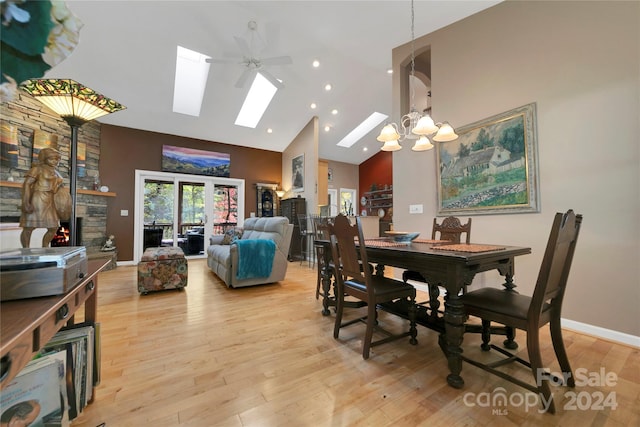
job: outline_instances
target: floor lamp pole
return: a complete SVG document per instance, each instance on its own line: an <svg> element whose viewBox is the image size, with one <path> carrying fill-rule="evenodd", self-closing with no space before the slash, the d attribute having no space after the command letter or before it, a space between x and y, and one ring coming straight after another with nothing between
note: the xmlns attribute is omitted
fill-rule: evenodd
<svg viewBox="0 0 640 427"><path fill-rule="evenodd" d="M69 172L70 184L71 206L69 224L69 246L77 246L83 242L77 242L77 215L76 211L77 183L77 141L79 125L75 123L68 122L71 128L71 141L69 158L70 168Z"/></svg>

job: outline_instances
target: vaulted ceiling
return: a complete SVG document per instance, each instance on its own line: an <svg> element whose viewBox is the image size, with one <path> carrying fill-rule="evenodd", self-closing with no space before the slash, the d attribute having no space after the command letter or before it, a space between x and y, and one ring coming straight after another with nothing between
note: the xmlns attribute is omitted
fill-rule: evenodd
<svg viewBox="0 0 640 427"><path fill-rule="evenodd" d="M313 116L319 116L320 127L319 158L358 164L378 152L380 145L375 139L382 124L350 148L336 147L339 141L374 111L391 115L391 52L393 48L411 40L411 1L67 1L68 8L85 24L80 32L80 42L72 55L47 73L47 77L72 78L125 105L128 109L100 118L102 123L282 152ZM249 87L236 88L235 84L244 68L238 63L211 64L200 116L196 117L172 112L176 50L179 45L215 58L228 58L239 51L234 37L248 37L247 23L252 20L257 22L259 34L267 46L258 54L262 57L289 55L293 64L268 66L267 70L284 83L285 87L277 92L265 114L255 129L235 126L234 122ZM499 1L415 1L415 37L429 33L493 5ZM321 63L318 68L311 67L316 58ZM333 86L330 92L323 88L328 82ZM312 101L318 105L316 109L309 108Z"/></svg>

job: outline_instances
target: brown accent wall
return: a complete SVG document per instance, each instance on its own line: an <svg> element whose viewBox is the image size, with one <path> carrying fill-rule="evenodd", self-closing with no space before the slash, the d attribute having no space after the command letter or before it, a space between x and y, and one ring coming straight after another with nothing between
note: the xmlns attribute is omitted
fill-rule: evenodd
<svg viewBox="0 0 640 427"><path fill-rule="evenodd" d="M281 168L282 162L282 153L238 146L135 129L103 124L101 129L100 158L99 167L102 184L118 195L109 202L107 213L107 233L115 235L118 249L118 260L125 261L133 259L133 247L135 192L135 169L161 171L162 145L171 145L218 152L229 153L231 161L230 177L244 179L246 184L245 207L247 213L257 210L255 183L280 183L282 178ZM121 210L128 210L128 217L121 216Z"/></svg>

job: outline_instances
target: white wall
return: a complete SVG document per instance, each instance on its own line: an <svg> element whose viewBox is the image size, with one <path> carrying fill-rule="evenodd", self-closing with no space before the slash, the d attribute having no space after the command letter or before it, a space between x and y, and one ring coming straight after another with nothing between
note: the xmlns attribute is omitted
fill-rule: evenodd
<svg viewBox="0 0 640 427"><path fill-rule="evenodd" d="M294 198L299 196L306 199L307 213L317 213L317 187L318 165L318 119L315 115L300 132L283 153L282 158L282 188L287 191L282 199ZM292 185L292 160L302 154L304 154L304 191L300 192L295 192L291 191Z"/></svg>
<svg viewBox="0 0 640 427"><path fill-rule="evenodd" d="M417 40L416 46L431 45L433 112L435 121L448 121L457 127L533 102L537 102L537 125L541 212L532 214L482 215L473 218L472 242L531 246L533 254L516 259L516 279L520 292L528 294L533 290L554 213L572 208L585 216L571 273L563 313L563 318L640 337L640 142L640 2L560 2L508 1ZM435 152L414 153L408 147L393 154L394 224L396 229L418 230L430 235L432 218L437 215ZM408 43L394 50L394 121L400 116L399 64L410 54ZM498 276L488 273L474 280L474 285L499 285ZM408 215L408 204L424 203L424 215Z"/></svg>

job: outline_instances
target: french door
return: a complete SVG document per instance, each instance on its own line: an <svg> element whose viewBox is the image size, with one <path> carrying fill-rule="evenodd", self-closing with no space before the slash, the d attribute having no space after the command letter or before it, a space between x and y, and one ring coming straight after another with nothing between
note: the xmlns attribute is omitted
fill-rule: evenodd
<svg viewBox="0 0 640 427"><path fill-rule="evenodd" d="M155 246L180 246L187 256L204 257L209 235L223 233L229 227L242 224L244 217L245 184L243 179L237 179L136 170L136 189L135 193L136 207L134 215L134 259L139 260L145 248Z"/></svg>

